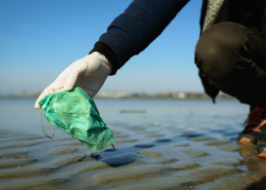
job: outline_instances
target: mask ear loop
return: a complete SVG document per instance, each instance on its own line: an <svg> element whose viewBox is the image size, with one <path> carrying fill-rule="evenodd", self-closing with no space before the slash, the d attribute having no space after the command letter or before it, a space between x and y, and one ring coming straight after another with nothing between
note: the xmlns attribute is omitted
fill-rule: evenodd
<svg viewBox="0 0 266 190"><path fill-rule="evenodd" d="M116 152L116 150L114 144L112 145L114 152Z"/></svg>
<svg viewBox="0 0 266 190"><path fill-rule="evenodd" d="M43 125L43 121L42 116L41 109L39 109L38 108L41 121L41 125L43 133L47 136L45 137L47 137L51 139L54 137L54 132L48 120L47 121L48 124L52 132L52 137L49 136L45 133Z"/></svg>

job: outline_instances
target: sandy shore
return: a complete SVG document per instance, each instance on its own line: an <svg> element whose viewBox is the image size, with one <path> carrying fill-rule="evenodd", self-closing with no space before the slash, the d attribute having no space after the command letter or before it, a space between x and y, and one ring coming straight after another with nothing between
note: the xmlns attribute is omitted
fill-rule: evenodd
<svg viewBox="0 0 266 190"><path fill-rule="evenodd" d="M114 152L111 147L99 152L93 152L76 140L66 134L64 137L56 137L51 140L44 137L20 132L11 132L7 130L0 131L0 189L88 189L96 190L101 189L125 190L146 189L156 189L160 190L177 189L200 189L207 190L230 189L234 190L247 189L263 189L265 184L266 168L266 160L253 157L254 147L243 146L238 145L234 142L220 138L209 137L204 135L208 129L198 132L179 130L170 126L166 129L172 134L172 138L158 131L159 126L156 124L148 130L141 126L130 126L124 127L124 131L119 130L119 126L113 130L116 141L117 152ZM225 134L233 140L237 133L227 132L227 128L221 128L210 132L213 134ZM59 129L55 129L56 134Z"/></svg>

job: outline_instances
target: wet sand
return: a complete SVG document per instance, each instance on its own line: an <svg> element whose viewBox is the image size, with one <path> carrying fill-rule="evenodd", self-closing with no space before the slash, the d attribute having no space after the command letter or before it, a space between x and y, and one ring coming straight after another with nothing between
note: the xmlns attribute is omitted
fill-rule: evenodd
<svg viewBox="0 0 266 190"><path fill-rule="evenodd" d="M150 137L150 143L143 143L137 140L146 134L136 134L132 135L132 128L138 131L145 128L139 127L128 127L128 133L123 133L113 130L116 141L117 152L114 152L111 147L102 151L94 152L88 149L84 149L84 145L71 137L48 139L41 136L19 132L16 133L5 130L0 132L0 189L104 189L124 190L143 189L205 189L263 189L265 184L266 168L266 160L254 157L253 154L255 148L246 146L238 145L234 142L226 140L210 137L194 136L196 132L180 134L171 138L164 138ZM176 139L185 137L185 140Z"/></svg>
<svg viewBox="0 0 266 190"><path fill-rule="evenodd" d="M148 190L187 190L191 189L200 190L211 190L230 189L235 190L264 189L266 185L266 159L254 158L255 147L242 146L235 143L237 135L242 129L240 125L233 122L242 119L243 115L239 116L237 114L221 115L219 120L215 117L205 117L191 116L190 112L183 114L184 118L188 118L186 124L190 126L188 128L177 124L183 119L166 116L169 123L163 122L148 110L146 115L121 115L117 112L120 117L117 121L112 121L106 116L108 125L112 130L116 141L116 153L111 146L101 151L95 152L87 148L78 141L54 127L55 137L51 140L42 135L23 130L18 130L0 129L0 190L23 189L79 189L102 190L110 189L115 190L133 190L137 189ZM147 118L143 124L136 124L132 119ZM124 116L129 122L122 121ZM206 118L213 119L206 122ZM230 125L223 124L228 122Z"/></svg>

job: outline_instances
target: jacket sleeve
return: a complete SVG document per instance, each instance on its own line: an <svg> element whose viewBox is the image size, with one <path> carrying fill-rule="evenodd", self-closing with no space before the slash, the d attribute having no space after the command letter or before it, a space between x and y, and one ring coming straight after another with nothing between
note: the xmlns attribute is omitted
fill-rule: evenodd
<svg viewBox="0 0 266 190"><path fill-rule="evenodd" d="M96 51L105 55L111 64L112 68L112 73L109 75L114 75L118 69L119 69L133 56L138 54L142 51L158 36L159 36L164 29L171 21L176 15L185 5L189 0L134 0L124 12L116 18L114 20L109 26L106 33L102 34L99 39L94 46L90 53Z"/></svg>

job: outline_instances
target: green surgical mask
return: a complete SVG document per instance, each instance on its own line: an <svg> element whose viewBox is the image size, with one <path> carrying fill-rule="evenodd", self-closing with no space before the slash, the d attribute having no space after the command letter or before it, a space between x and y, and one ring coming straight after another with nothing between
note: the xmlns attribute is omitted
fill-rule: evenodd
<svg viewBox="0 0 266 190"><path fill-rule="evenodd" d="M62 91L52 94L46 96L38 102L40 106L44 109L47 120L51 122L55 126L59 128L69 134L73 137L77 139L89 148L95 151L100 150L112 145L115 151L114 146L115 142L112 131L108 128L101 118L98 110L92 98L84 91L80 87L76 87L70 91ZM43 126L42 117L41 117L42 128L43 130ZM54 133L51 137L45 134L47 137L51 138L53 137ZM39 111L41 116L40 109Z"/></svg>

